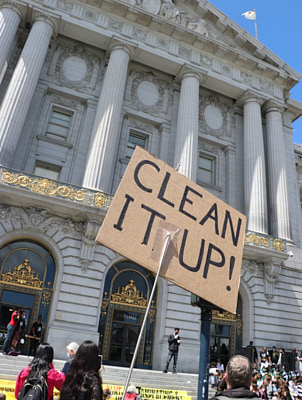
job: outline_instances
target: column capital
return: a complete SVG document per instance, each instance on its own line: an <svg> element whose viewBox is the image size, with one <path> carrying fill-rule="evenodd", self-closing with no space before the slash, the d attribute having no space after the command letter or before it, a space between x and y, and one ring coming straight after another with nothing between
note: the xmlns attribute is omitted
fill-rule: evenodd
<svg viewBox="0 0 302 400"><path fill-rule="evenodd" d="M56 17L45 14L35 10L33 10L32 20L32 24L33 24L38 21L42 21L46 23L51 27L53 32L52 36L56 36L58 34L59 24L59 19Z"/></svg>
<svg viewBox="0 0 302 400"><path fill-rule="evenodd" d="M137 47L137 45L136 44L126 40L118 38L113 36L110 43L108 51L110 53L115 50L118 49L125 50L123 51L127 52L131 60Z"/></svg>
<svg viewBox="0 0 302 400"><path fill-rule="evenodd" d="M16 2L12 0L0 0L0 10L6 8L10 9L18 13L18 14L21 20L24 15L25 13L25 6L18 4L14 3Z"/></svg>
<svg viewBox="0 0 302 400"><path fill-rule="evenodd" d="M181 82L184 78L189 77L193 77L199 80L199 84L201 84L205 79L205 74L198 70L186 64L182 66L180 70L177 74L176 77L176 81L180 81Z"/></svg>
<svg viewBox="0 0 302 400"><path fill-rule="evenodd" d="M160 132L167 131L165 132L170 132L171 128L171 123L167 122L162 122L159 126L159 130Z"/></svg>
<svg viewBox="0 0 302 400"><path fill-rule="evenodd" d="M277 112L282 114L283 113L285 109L284 105L283 105L280 103L275 102L271 100L270 100L263 104L263 110L266 114L272 112Z"/></svg>
<svg viewBox="0 0 302 400"><path fill-rule="evenodd" d="M238 98L236 104L240 105L238 106L243 106L248 103L251 102L255 102L262 106L262 105L265 101L265 99L264 99L258 95L258 93L249 90L245 92Z"/></svg>

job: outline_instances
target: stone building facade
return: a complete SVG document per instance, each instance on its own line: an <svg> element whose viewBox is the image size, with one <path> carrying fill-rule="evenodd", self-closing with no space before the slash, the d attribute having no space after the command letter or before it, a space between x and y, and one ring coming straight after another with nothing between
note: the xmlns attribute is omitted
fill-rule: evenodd
<svg viewBox="0 0 302 400"><path fill-rule="evenodd" d="M300 149L293 145L292 122L302 114L302 105L290 98L290 89L300 80L300 75L268 49L205 0L0 0L0 274L0 328L4 332L11 308L18 304L25 309L29 326L42 314L45 339L53 345L57 357L64 357L67 342L91 339L99 343L105 362L117 365L129 365L154 278L148 271L95 242L96 235L136 145L140 145L224 201L247 215L247 228L236 316L217 310L213 314L210 358L226 360L252 339L258 348L264 345L301 348L302 262L302 234L300 196ZM183 372L197 372L200 334L200 310L191 306L189 292L161 279L149 315L136 365L143 368L163 369L167 353L167 338L175 326L179 326L182 339L179 368Z"/></svg>

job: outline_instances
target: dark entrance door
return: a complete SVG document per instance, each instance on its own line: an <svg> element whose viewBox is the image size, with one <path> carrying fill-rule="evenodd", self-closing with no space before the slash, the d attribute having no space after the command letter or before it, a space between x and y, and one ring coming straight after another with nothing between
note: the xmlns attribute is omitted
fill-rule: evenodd
<svg viewBox="0 0 302 400"><path fill-rule="evenodd" d="M113 317L111 334L110 345L110 349L109 360L111 364L117 365L130 366L132 359L139 334L140 330L141 320L141 313L119 310L114 310Z"/></svg>
<svg viewBox="0 0 302 400"><path fill-rule="evenodd" d="M225 367L230 357L231 331L231 326L224 325L220 324L211 324L211 333L210 352L211 350L210 357L211 361L217 362L219 359Z"/></svg>

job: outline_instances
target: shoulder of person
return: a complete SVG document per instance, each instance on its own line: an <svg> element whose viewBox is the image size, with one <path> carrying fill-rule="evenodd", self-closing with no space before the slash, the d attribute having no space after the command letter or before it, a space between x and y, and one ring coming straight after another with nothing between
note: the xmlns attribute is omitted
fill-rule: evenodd
<svg viewBox="0 0 302 400"><path fill-rule="evenodd" d="M47 374L47 379L56 379L54 380L64 378L65 380L65 374L62 372L60 372L53 368L53 365L52 368L50 368Z"/></svg>
<svg viewBox="0 0 302 400"><path fill-rule="evenodd" d="M21 370L18 376L21 378L26 378L29 374L31 369L30 366L27 366Z"/></svg>

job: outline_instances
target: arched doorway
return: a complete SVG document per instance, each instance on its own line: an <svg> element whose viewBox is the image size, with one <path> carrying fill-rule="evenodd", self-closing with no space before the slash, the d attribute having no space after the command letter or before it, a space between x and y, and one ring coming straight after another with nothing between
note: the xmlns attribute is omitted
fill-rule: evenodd
<svg viewBox="0 0 302 400"><path fill-rule="evenodd" d="M133 263L127 261L123 261L111 267L106 277L99 328L100 336L100 346L102 353L104 363L122 366L129 366L131 362L150 295L154 281L154 278L152 273ZM136 361L136 367L143 368L152 368L152 353L153 345L154 325L156 313L156 292L149 312L145 330L143 334Z"/></svg>
<svg viewBox="0 0 302 400"><path fill-rule="evenodd" d="M32 325L36 320L41 314L44 333L47 326L47 318L51 303L56 276L56 270L55 261L53 256L45 246L33 240L22 239L8 242L0 250L0 332L3 340L13 307L20 306L26 313L26 333L29 333Z"/></svg>
<svg viewBox="0 0 302 400"><path fill-rule="evenodd" d="M210 361L217 362L219 359L225 367L230 357L236 354L240 354L242 345L242 311L243 309L241 296L239 292L238 297L236 314L231 314L231 313L219 310L213 310L212 315L210 347Z"/></svg>

